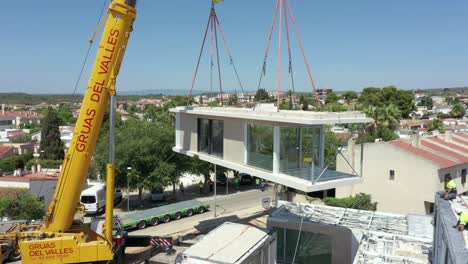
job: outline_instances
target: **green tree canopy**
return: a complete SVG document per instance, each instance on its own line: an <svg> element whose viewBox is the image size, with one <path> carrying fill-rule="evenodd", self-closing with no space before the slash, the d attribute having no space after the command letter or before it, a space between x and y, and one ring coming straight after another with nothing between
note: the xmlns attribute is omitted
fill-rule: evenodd
<svg viewBox="0 0 468 264"><path fill-rule="evenodd" d="M397 129L402 115L398 107L392 104L385 107L381 107L369 106L365 111L367 116L373 118L375 122L373 122L368 125L366 130L367 134L367 141L371 142L378 138L380 138L385 141L395 140L397 136L393 131Z"/></svg>
<svg viewBox="0 0 468 264"><path fill-rule="evenodd" d="M366 108L371 106L376 107L386 107L392 104L398 107L403 118L408 118L411 113L415 110L414 97L414 91L400 90L393 86L389 86L381 89L373 87L365 88L362 92L360 97L358 101Z"/></svg>
<svg viewBox="0 0 468 264"><path fill-rule="evenodd" d="M418 106L423 106L427 107L428 110L432 110L433 106L433 101L431 97L429 96L423 96L425 97L421 97L420 102L419 101Z"/></svg>
<svg viewBox="0 0 468 264"><path fill-rule="evenodd" d="M174 141L174 129L171 125L164 123L149 122L133 119L122 123L116 128L115 137L115 158L116 180L116 186L123 187L127 186L127 180L130 179L130 185L132 189L138 189L141 193L143 189L152 190L156 190L163 186L168 186L170 183L170 175L174 174L175 169L174 164L168 164L173 155L172 149ZM105 169L107 161L108 135L103 135L100 139L96 149L95 160L99 171L101 175L105 175ZM126 169L131 166L131 171Z"/></svg>
<svg viewBox="0 0 468 264"><path fill-rule="evenodd" d="M430 131L434 131L436 130L440 133L445 133L445 128L443 123L441 119L436 118L432 120L430 127Z"/></svg>
<svg viewBox="0 0 468 264"><path fill-rule="evenodd" d="M228 103L229 106L238 106L239 104L239 99L237 95L238 94L233 94L229 96Z"/></svg>
<svg viewBox="0 0 468 264"><path fill-rule="evenodd" d="M376 211L377 209L377 202L372 202L371 195L362 193L360 193L353 197L339 198L328 197L324 199L323 200L326 205L330 206L355 209L364 210Z"/></svg>
<svg viewBox="0 0 468 264"><path fill-rule="evenodd" d="M340 98L339 97L336 93L332 92L328 94L325 99L325 104L332 104L337 103Z"/></svg>
<svg viewBox="0 0 468 264"><path fill-rule="evenodd" d="M60 133L59 126L62 125L61 121L57 114L56 110L49 107L46 114L42 120L41 141L40 146L41 154L41 158L57 160L63 160L64 156L64 145L60 138Z"/></svg>
<svg viewBox="0 0 468 264"><path fill-rule="evenodd" d="M258 102L262 102L269 101L270 99L268 93L265 89L258 89L255 96L255 101Z"/></svg>
<svg viewBox="0 0 468 264"><path fill-rule="evenodd" d="M452 117L459 118L463 117L465 114L465 110L461 103L454 103L452 106L452 108L450 114Z"/></svg>
<svg viewBox="0 0 468 264"><path fill-rule="evenodd" d="M44 209L44 203L28 190L22 189L14 189L10 191L6 191L0 195L0 218L7 217L11 220L38 220L43 218L45 212Z"/></svg>

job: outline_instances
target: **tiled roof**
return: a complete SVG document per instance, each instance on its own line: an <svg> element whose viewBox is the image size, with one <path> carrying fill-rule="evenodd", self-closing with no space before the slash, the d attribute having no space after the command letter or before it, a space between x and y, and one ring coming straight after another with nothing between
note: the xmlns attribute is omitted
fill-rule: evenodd
<svg viewBox="0 0 468 264"><path fill-rule="evenodd" d="M9 152L13 150L13 147L9 146L4 146L0 145L0 158L2 158Z"/></svg>
<svg viewBox="0 0 468 264"><path fill-rule="evenodd" d="M389 143L399 148L433 162L440 166L442 168L446 168L454 166L456 166L458 163L449 159L443 157L435 154L431 152L411 145L411 142L407 142L399 140L395 141L393 141Z"/></svg>
<svg viewBox="0 0 468 264"><path fill-rule="evenodd" d="M452 142L448 142L436 136L432 137L423 137L419 139L419 144L413 145L411 141L405 140L398 140L390 142L389 143L399 148L428 160L436 164L441 168L447 168L461 164L468 163L468 136L467 141L461 140L457 141L460 137L464 137L467 135L463 133L457 133L452 135Z"/></svg>

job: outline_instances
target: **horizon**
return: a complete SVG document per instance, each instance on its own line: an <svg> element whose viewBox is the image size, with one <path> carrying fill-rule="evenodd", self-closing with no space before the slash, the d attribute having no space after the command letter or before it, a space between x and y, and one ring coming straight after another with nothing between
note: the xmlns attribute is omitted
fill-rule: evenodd
<svg viewBox="0 0 468 264"><path fill-rule="evenodd" d="M366 87L381 87L393 85L400 89L411 90L444 87L465 87L468 83L468 65L463 61L468 54L468 40L463 25L468 24L468 18L462 13L468 6L465 1L453 1L450 6L433 1L393 1L389 3L375 3L369 0L358 3L330 3L313 3L306 1L292 1L292 6L318 88L330 88L336 91L360 91ZM3 32L5 36L0 53L3 62L0 66L0 92L23 92L33 94L71 94L87 48L87 39L94 29L103 1L67 2L52 0L49 6L30 0L6 2L6 9L11 11L0 17L0 21L11 26ZM118 93L139 92L146 90L185 90L189 93L209 9L209 3L188 4L181 1L169 1L158 3L140 0L137 6L138 14L118 80ZM258 80L275 2L225 1L215 7L233 53L233 58L245 87L257 87ZM312 92L294 33L292 34L293 62L297 92ZM270 87L269 91L276 91L277 43L277 31L273 36L264 87ZM226 52L221 44L220 55L225 90L233 91L237 85ZM194 93L209 92L199 87L209 87L208 66L209 48L206 46ZM82 94L86 87L96 50L96 42L91 52L77 92ZM287 50L283 48L282 93L291 89L287 66ZM178 12L161 12L161 10L177 10ZM215 85L212 91L220 91ZM32 46L31 39L37 39ZM168 25L169 19L175 22Z"/></svg>

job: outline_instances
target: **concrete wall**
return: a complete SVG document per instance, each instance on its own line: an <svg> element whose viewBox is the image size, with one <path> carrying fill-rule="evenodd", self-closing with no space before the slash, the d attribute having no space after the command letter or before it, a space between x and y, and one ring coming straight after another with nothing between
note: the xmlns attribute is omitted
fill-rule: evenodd
<svg viewBox="0 0 468 264"><path fill-rule="evenodd" d="M363 183L345 187L340 187L336 188L336 197L342 198L362 192L372 195L372 199L378 203L377 209L381 211L404 214L411 213L422 214L426 214L425 202L434 203L434 193L444 188L442 183L439 177L438 166L427 160L407 152L385 142L379 142L377 143L365 143L364 148L363 179ZM359 173L360 167L359 161L360 155L360 146L354 145L354 147L349 148L343 153L354 166ZM337 171L351 173L352 170L342 157L338 155L337 162ZM395 170L395 180L390 180L390 170Z"/></svg>
<svg viewBox="0 0 468 264"><path fill-rule="evenodd" d="M39 181L30 181L30 191L38 197L41 198L42 196L44 201L45 207L46 212L49 206L49 205L52 200L54 195L57 182L56 180L43 180Z"/></svg>

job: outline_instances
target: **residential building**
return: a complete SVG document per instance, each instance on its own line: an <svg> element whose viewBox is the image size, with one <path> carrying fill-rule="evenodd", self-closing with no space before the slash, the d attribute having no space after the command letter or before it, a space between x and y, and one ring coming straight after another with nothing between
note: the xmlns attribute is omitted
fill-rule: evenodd
<svg viewBox="0 0 468 264"><path fill-rule="evenodd" d="M45 203L46 211L53 197L58 178L57 174L50 175L44 172L35 173L20 177L21 176L6 176L0 177L0 188L21 188L30 190L34 194Z"/></svg>
<svg viewBox="0 0 468 264"><path fill-rule="evenodd" d="M60 126L59 128L61 141L64 143L65 148L69 148L73 137L74 127L75 126ZM39 131L31 135L31 139L39 143L41 142L41 131Z"/></svg>
<svg viewBox="0 0 468 264"><path fill-rule="evenodd" d="M468 167L468 134L447 132L446 135L422 137L415 135L409 140L402 139L388 142L365 143L363 149L365 154L362 164L362 171L363 183L336 188L336 197L346 197L360 193L371 194L374 201L378 202L378 210L393 213L403 213L432 214L434 210L433 194L444 189L447 176L451 176L457 184L458 193L468 192L468 186L466 182L466 178ZM342 151L343 155L337 157L337 170L346 173L353 173L349 170L348 161L356 168L360 169L361 147L354 144L353 140L350 140L346 149Z"/></svg>
<svg viewBox="0 0 468 264"><path fill-rule="evenodd" d="M329 167L325 158L325 137L327 126L338 124L364 124L373 120L358 112L346 112L338 113L277 110L273 107L265 107L261 106L253 109L241 108L178 107L170 110L176 114L176 137L174 151L189 156L197 156L201 159L218 165L249 174L305 192L309 192L334 188L338 186L361 182L360 176L353 173L339 173Z"/></svg>
<svg viewBox="0 0 468 264"><path fill-rule="evenodd" d="M6 158L14 155L14 151L13 147L9 146L6 146L0 145L0 159Z"/></svg>
<svg viewBox="0 0 468 264"><path fill-rule="evenodd" d="M284 203L280 201L281 206L267 219L267 227L277 232L277 263L292 263L295 257L294 263L344 264L397 263L429 264L432 245L432 217L411 214L405 215L333 207L314 204L304 204Z"/></svg>
<svg viewBox="0 0 468 264"><path fill-rule="evenodd" d="M0 113L0 130L9 129L19 129L21 124L40 124L40 119L43 117L35 112L29 111L8 111L4 108L6 107L3 103L2 108L2 109Z"/></svg>
<svg viewBox="0 0 468 264"><path fill-rule="evenodd" d="M434 236L433 263L456 264L464 264L468 263L468 230L461 232L454 228L458 218L454 210L457 208L465 212L468 212L468 196L462 197L457 197L457 199L451 202L445 200L436 195L435 200L434 227Z"/></svg>
<svg viewBox="0 0 468 264"><path fill-rule="evenodd" d="M15 155L22 155L32 153L34 152L35 143L31 142L27 142L23 143L2 143L3 146L12 147Z"/></svg>

